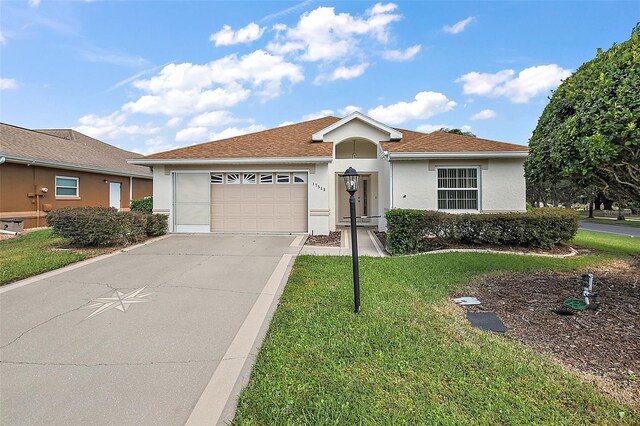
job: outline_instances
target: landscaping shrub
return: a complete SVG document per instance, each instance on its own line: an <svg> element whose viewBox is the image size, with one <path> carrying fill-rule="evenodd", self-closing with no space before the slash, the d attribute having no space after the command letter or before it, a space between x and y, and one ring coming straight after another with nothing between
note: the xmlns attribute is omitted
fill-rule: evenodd
<svg viewBox="0 0 640 426"><path fill-rule="evenodd" d="M154 237L163 235L167 232L168 226L168 216L163 214L152 214L147 216L146 234L150 237Z"/></svg>
<svg viewBox="0 0 640 426"><path fill-rule="evenodd" d="M131 211L151 214L153 209L153 198L151 196L136 200L131 200L130 207Z"/></svg>
<svg viewBox="0 0 640 426"><path fill-rule="evenodd" d="M102 207L81 207L79 208L61 208L48 213L47 218L49 225L53 228L55 235L68 239L70 244L80 246L102 246L125 245L141 241L147 237L163 235L167 229L167 218L163 215L157 215L135 212L119 212L115 209Z"/></svg>
<svg viewBox="0 0 640 426"><path fill-rule="evenodd" d="M426 251L434 247L457 243L548 248L570 240L575 236L578 226L578 214L573 210L550 208L540 208L524 213L478 214L451 214L434 211L392 209L386 213L387 225L387 248L391 254L405 254Z"/></svg>

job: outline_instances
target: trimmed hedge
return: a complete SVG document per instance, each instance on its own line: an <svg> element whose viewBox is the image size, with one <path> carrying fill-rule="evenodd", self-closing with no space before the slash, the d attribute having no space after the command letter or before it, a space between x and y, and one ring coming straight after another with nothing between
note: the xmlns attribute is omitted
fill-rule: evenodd
<svg viewBox="0 0 640 426"><path fill-rule="evenodd" d="M567 242L574 238L578 228L578 213L572 210L555 208L540 208L524 213L478 214L451 214L435 211L400 209L392 209L386 213L387 225L387 250L392 254L405 254L423 252L434 248L456 243L545 248L550 248L558 244Z"/></svg>
<svg viewBox="0 0 640 426"><path fill-rule="evenodd" d="M142 241L146 238L165 234L167 229L167 215L156 215L134 212L119 212L115 209L102 207L82 207L76 208L68 207L55 210L47 214L46 220L53 229L55 235L68 239L70 244L80 246L103 246L126 245Z"/></svg>
<svg viewBox="0 0 640 426"><path fill-rule="evenodd" d="M151 214L153 209L153 198L150 196L142 199L134 200L130 200L130 205L131 211Z"/></svg>

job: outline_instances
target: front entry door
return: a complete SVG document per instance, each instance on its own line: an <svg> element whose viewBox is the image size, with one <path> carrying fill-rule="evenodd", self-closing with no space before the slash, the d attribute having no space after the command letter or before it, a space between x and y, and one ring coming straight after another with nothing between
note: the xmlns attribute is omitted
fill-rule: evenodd
<svg viewBox="0 0 640 426"><path fill-rule="evenodd" d="M120 210L121 202L121 184L119 183L109 182L110 197L109 195L110 203L110 207Z"/></svg>
<svg viewBox="0 0 640 426"><path fill-rule="evenodd" d="M370 175L361 175L359 179L358 188L354 195L356 203L356 216L358 217L357 222L358 224L371 222L370 216L372 215L371 208L371 186ZM349 207L349 194L344 190L344 186L342 185L338 187L339 193L339 214L338 223L343 224L348 224L350 219Z"/></svg>

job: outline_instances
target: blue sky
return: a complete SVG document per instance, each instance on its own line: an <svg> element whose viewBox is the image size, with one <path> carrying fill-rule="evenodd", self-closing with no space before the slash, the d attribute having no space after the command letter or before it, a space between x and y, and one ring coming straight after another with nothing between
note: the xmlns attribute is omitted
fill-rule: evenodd
<svg viewBox="0 0 640 426"><path fill-rule="evenodd" d="M0 121L30 128L72 128L126 149L149 153L277 126L328 114L342 116L355 109L396 127L429 131L442 126L468 128L481 137L526 145L552 89L584 62L593 58L597 48L609 48L613 43L625 41L640 16L640 2L342 2L308 1L301 2L123 1L54 2L33 0L0 2Z"/></svg>

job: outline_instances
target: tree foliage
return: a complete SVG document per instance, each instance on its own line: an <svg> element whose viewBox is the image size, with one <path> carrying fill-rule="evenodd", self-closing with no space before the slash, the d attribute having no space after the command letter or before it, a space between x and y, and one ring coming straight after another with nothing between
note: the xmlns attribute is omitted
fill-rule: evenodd
<svg viewBox="0 0 640 426"><path fill-rule="evenodd" d="M549 185L565 178L582 188L595 187L620 204L636 204L640 196L640 32L638 24L627 42L615 45L605 52L599 49L595 58L584 64L571 76L564 81L553 94L538 123L529 142L529 157L525 166L527 178L531 185Z"/></svg>
<svg viewBox="0 0 640 426"><path fill-rule="evenodd" d="M461 135L473 137L477 136L473 133L469 131L464 131L460 129L456 128L448 128L444 127L437 130L443 132L444 132Z"/></svg>

